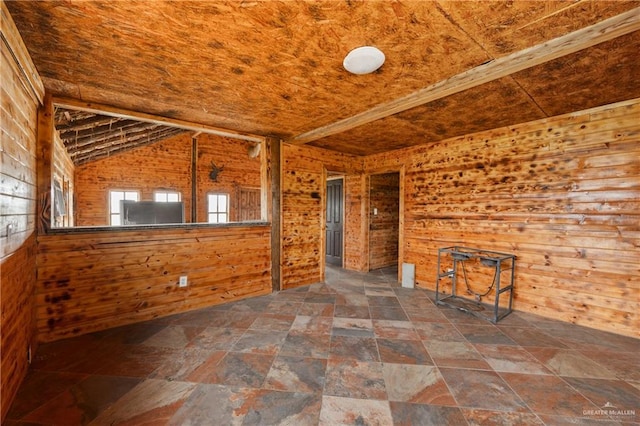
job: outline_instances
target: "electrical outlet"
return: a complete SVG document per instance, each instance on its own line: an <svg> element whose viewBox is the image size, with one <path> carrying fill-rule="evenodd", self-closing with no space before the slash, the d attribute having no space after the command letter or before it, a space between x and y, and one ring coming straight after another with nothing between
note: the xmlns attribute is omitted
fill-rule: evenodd
<svg viewBox="0 0 640 426"><path fill-rule="evenodd" d="M188 286L188 281L187 276L180 276L179 279L179 287L183 288Z"/></svg>

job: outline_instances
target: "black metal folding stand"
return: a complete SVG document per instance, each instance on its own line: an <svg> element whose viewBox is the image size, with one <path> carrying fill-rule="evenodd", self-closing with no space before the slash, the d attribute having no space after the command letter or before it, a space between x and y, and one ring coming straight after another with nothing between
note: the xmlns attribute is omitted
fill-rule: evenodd
<svg viewBox="0 0 640 426"><path fill-rule="evenodd" d="M458 246L451 246L438 249L436 292L436 304L448 306L459 309L489 321L495 323L512 312L513 295L515 271L515 264L516 256L511 254ZM480 303L481 297L472 300L468 298L461 297L457 294L458 274L462 269L466 284L466 271L463 263L474 259L478 260L484 266L494 268L494 281L486 294L476 296L484 296L493 288L494 300L493 306ZM440 281L444 278L451 278L451 294L440 293ZM508 291L508 302L506 307L500 306L500 296ZM507 285L503 285L501 278L503 272L510 272L510 279ZM453 267L443 271L442 268L446 264ZM490 311L490 315L484 313Z"/></svg>

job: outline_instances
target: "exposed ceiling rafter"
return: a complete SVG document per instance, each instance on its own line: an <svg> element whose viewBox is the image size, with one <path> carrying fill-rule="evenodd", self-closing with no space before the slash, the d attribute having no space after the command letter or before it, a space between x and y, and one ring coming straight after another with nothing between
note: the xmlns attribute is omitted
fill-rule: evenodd
<svg viewBox="0 0 640 426"><path fill-rule="evenodd" d="M154 130L138 132L120 140L111 140L96 144L88 145L81 149L68 151L75 165L80 165L92 161L112 156L116 154L132 150L144 146L149 145L176 136L186 132L184 130L175 128L162 128Z"/></svg>
<svg viewBox="0 0 640 426"><path fill-rule="evenodd" d="M209 133L251 141L260 142L263 138L206 126L197 126L180 120L162 119L141 113L135 113L103 105L85 104L77 101L54 98L53 101L56 106L54 117L56 130L74 164L79 165L111 156L186 133Z"/></svg>
<svg viewBox="0 0 640 426"><path fill-rule="evenodd" d="M241 132L203 124L195 124L184 120L168 118L141 112L126 111L109 105L79 101L74 99L59 97L54 97L53 102L58 106L71 109L77 109L96 114L105 114L114 117L129 119L130 118L141 121L180 128L184 130L195 131L200 131L220 136L255 142L260 142L264 141L264 137Z"/></svg>

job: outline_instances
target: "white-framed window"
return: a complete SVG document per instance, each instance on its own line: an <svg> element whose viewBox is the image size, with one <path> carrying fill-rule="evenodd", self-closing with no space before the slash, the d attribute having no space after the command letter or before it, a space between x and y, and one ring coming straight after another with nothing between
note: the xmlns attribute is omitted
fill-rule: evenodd
<svg viewBox="0 0 640 426"><path fill-rule="evenodd" d="M229 221L229 195L222 193L211 193L207 195L208 201L207 207L208 217L208 223L225 223Z"/></svg>
<svg viewBox="0 0 640 426"><path fill-rule="evenodd" d="M120 210L121 204L120 202L124 200L139 201L139 191L115 190L109 190L109 210L110 226L120 226L121 224Z"/></svg>
<svg viewBox="0 0 640 426"><path fill-rule="evenodd" d="M181 193L176 191L167 191L161 190L163 191L154 191L154 202L177 202L181 201Z"/></svg>

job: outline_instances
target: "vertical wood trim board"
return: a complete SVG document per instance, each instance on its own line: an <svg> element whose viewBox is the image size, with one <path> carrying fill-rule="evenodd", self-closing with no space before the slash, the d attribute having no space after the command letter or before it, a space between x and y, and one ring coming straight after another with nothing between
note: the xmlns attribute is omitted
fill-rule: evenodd
<svg viewBox="0 0 640 426"><path fill-rule="evenodd" d="M405 189L404 185L405 179L405 168L404 166L400 168L399 175L399 221L398 244L398 256L397 260L398 274L398 282L402 282L402 265L404 257L404 231L405 203Z"/></svg>
<svg viewBox="0 0 640 426"><path fill-rule="evenodd" d="M52 217L51 210L51 203L53 199L53 188L52 184L53 172L53 154L55 147L54 141L53 116L53 106L50 95L46 93L43 104L38 111L37 138L37 191L38 233L45 233L50 229Z"/></svg>
<svg viewBox="0 0 640 426"><path fill-rule="evenodd" d="M271 245L272 291L280 291L282 288L281 273L281 243L282 227L281 222L282 212L281 169L282 165L281 158L282 154L281 143L280 139L268 138L266 142L269 149L270 166L269 171L269 179L267 187L271 195L270 199Z"/></svg>
<svg viewBox="0 0 640 426"><path fill-rule="evenodd" d="M324 183L320 188L320 211L321 215L320 222L320 235L322 236L320 239L320 248L319 250L320 254L319 258L320 262L319 266L320 272L319 281L325 281L325 276L327 241L326 225L327 217L327 176L328 176L326 168L323 166L322 172L322 176L321 178ZM344 249L342 254L343 262L344 260ZM343 194L344 192L344 182L343 184Z"/></svg>
<svg viewBox="0 0 640 426"><path fill-rule="evenodd" d="M198 179L198 140L197 135L192 136L191 157L191 178L190 182L191 190L191 201L190 212L191 222L194 223L198 221L197 209L198 201L197 185Z"/></svg>
<svg viewBox="0 0 640 426"><path fill-rule="evenodd" d="M571 114L475 134L365 158L365 169L376 170L401 161L406 167L404 182L404 226L403 261L416 264L416 280L420 287L435 289L437 249L444 246L461 245L514 253L517 257L514 309L629 336L640 336L640 133L640 99ZM490 277L479 275L479 282Z"/></svg>

